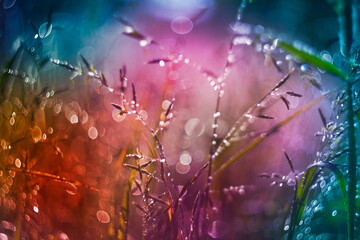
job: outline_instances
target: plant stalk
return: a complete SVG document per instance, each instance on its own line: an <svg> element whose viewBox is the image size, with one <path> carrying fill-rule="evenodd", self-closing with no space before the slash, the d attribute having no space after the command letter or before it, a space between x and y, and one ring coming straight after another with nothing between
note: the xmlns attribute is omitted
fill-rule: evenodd
<svg viewBox="0 0 360 240"><path fill-rule="evenodd" d="M352 16L352 1L350 0L343 0L339 15L338 14L339 27L340 25L339 33L339 37L340 41L341 51L345 57L349 58L350 56L350 52L352 44L353 37Z"/></svg>
<svg viewBox="0 0 360 240"><path fill-rule="evenodd" d="M355 137L354 118L353 104L352 87L353 86L350 81L347 85L347 110L348 132L349 155L348 160L348 174L349 178L348 183L348 187L349 209L349 227L348 240L354 240L355 224L356 202L356 169L357 165L356 152L356 141Z"/></svg>

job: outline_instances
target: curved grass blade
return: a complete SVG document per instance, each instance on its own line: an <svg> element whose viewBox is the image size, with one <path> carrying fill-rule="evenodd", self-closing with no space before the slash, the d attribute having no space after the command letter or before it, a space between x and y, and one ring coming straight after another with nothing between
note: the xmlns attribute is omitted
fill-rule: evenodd
<svg viewBox="0 0 360 240"><path fill-rule="evenodd" d="M279 46L289 53L293 54L298 57L305 62L317 67L318 67L330 73L340 77L344 80L347 80L347 75L341 70L336 66L322 59L317 56L312 55L299 49L298 49L291 45L287 43L283 42L278 42Z"/></svg>

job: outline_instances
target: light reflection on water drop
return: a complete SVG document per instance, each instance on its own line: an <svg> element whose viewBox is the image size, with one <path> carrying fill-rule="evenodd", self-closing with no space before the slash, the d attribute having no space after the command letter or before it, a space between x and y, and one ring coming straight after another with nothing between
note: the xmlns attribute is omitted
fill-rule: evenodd
<svg viewBox="0 0 360 240"><path fill-rule="evenodd" d="M21 167L21 163L20 159L17 158L15 161L15 165L18 169L19 168Z"/></svg>
<svg viewBox="0 0 360 240"><path fill-rule="evenodd" d="M171 101L169 100L164 100L162 103L162 109L166 111L170 105L171 103Z"/></svg>
<svg viewBox="0 0 360 240"><path fill-rule="evenodd" d="M334 210L332 213L332 215L333 217L337 215L337 210Z"/></svg>
<svg viewBox="0 0 360 240"><path fill-rule="evenodd" d="M110 221L110 216L105 211L101 210L99 210L96 215L98 220L102 223L109 223Z"/></svg>
<svg viewBox="0 0 360 240"><path fill-rule="evenodd" d="M35 126L32 130L31 134L32 134L33 141L36 143L40 141L42 138L42 132L40 128L41 127Z"/></svg>
<svg viewBox="0 0 360 240"><path fill-rule="evenodd" d="M98 137L98 132L96 128L94 127L90 127L88 131L88 134L89 138L94 140L95 139Z"/></svg>
<svg viewBox="0 0 360 240"><path fill-rule="evenodd" d="M76 188L75 184L71 183L67 183L66 190L65 190L68 194L73 195L75 195L77 192L77 186Z"/></svg>
<svg viewBox="0 0 360 240"><path fill-rule="evenodd" d="M180 34L186 34L190 32L193 28L193 22L188 18L184 16L181 16L174 18L171 23L171 28L175 33Z"/></svg>
<svg viewBox="0 0 360 240"><path fill-rule="evenodd" d="M204 132L205 128L203 124L202 124L200 119L198 118L193 118L189 120L188 120L185 125L185 131L188 136L199 136Z"/></svg>
<svg viewBox="0 0 360 240"><path fill-rule="evenodd" d="M71 116L70 119L71 124L75 124L78 123L78 119L77 114L76 116L75 114Z"/></svg>
<svg viewBox="0 0 360 240"><path fill-rule="evenodd" d="M41 38L45 38L50 35L50 34L52 30L52 24L48 25L48 23L46 22L44 23L40 26L38 31L39 33L39 37Z"/></svg>
<svg viewBox="0 0 360 240"><path fill-rule="evenodd" d="M184 165L180 162L179 161L176 165L176 171L180 174L187 174L190 170L190 166L188 165Z"/></svg>
<svg viewBox="0 0 360 240"><path fill-rule="evenodd" d="M69 237L67 236L68 235L63 232L62 232L58 234L59 239L62 240L69 240Z"/></svg>
<svg viewBox="0 0 360 240"><path fill-rule="evenodd" d="M219 220L215 220L217 221L212 222L209 227L208 230L208 235L212 237L213 238L221 238L225 236L228 232L229 231L229 227L227 223L223 221Z"/></svg>
<svg viewBox="0 0 360 240"><path fill-rule="evenodd" d="M192 159L191 155L186 151L183 151L180 157L180 160L181 164L185 165L189 165L191 163Z"/></svg>

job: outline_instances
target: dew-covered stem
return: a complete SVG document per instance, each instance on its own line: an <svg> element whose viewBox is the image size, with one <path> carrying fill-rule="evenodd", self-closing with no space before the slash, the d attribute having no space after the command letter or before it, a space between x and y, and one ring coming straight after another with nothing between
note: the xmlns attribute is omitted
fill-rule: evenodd
<svg viewBox="0 0 360 240"><path fill-rule="evenodd" d="M357 169L356 162L356 144L354 124L353 100L352 94L353 94L352 88L352 84L348 82L346 90L348 95L347 100L347 110L348 132L349 155L348 158L348 174L349 178L348 183L348 187L349 209L349 233L348 239L353 240L354 238L355 224L356 202L356 167Z"/></svg>
<svg viewBox="0 0 360 240"><path fill-rule="evenodd" d="M240 158L268 137L279 130L282 127L298 116L304 112L308 110L323 99L328 94L325 94L314 100L298 110L291 115L280 122L274 126L267 132L261 135L254 139L238 152L236 154L229 158L230 159L223 164L222 164L220 168L216 170L213 174L213 178L214 177L228 168Z"/></svg>
<svg viewBox="0 0 360 240"><path fill-rule="evenodd" d="M213 160L215 159L215 155L214 154L216 150L215 146L216 142L217 134L218 119L220 115L220 114L219 110L220 106L221 93L219 92L218 92L215 110L214 117L214 121L212 126L213 130L211 139L210 148L209 164L208 173L208 182L209 184L211 180L212 168Z"/></svg>

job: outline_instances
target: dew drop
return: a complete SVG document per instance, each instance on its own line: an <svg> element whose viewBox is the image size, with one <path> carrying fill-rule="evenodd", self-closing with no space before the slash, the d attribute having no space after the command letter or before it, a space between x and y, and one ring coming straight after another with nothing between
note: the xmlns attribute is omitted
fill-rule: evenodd
<svg viewBox="0 0 360 240"><path fill-rule="evenodd" d="M90 127L88 131L88 134L89 138L94 140L95 139L98 137L98 130L94 127Z"/></svg>
<svg viewBox="0 0 360 240"><path fill-rule="evenodd" d="M74 115L71 116L70 119L71 124L77 124L78 122L78 116L74 114Z"/></svg>
<svg viewBox="0 0 360 240"><path fill-rule="evenodd" d="M185 125L185 133L189 136L198 136L202 135L205 129L205 127L201 122L199 118L193 118L189 120L188 120Z"/></svg>
<svg viewBox="0 0 360 240"><path fill-rule="evenodd" d="M41 127L36 126L32 129L31 133L34 143L35 143L39 142L42 138L42 132L40 128Z"/></svg>
<svg viewBox="0 0 360 240"><path fill-rule="evenodd" d="M13 117L11 117L9 122L11 126L12 124L12 127L15 123L15 118Z"/></svg>
<svg viewBox="0 0 360 240"><path fill-rule="evenodd" d="M51 33L52 29L52 24L48 25L48 22L43 23L41 26L40 25L38 32L40 33L38 33L40 38L46 38Z"/></svg>
<svg viewBox="0 0 360 240"><path fill-rule="evenodd" d="M105 211L101 210L99 210L96 214L98 221L100 221L102 223L109 223L110 221L110 216Z"/></svg>
<svg viewBox="0 0 360 240"><path fill-rule="evenodd" d="M300 66L300 70L303 72L306 72L308 70L308 66L305 64L304 64Z"/></svg>
<svg viewBox="0 0 360 240"><path fill-rule="evenodd" d="M58 234L59 240L69 240L69 237L67 236L68 235L63 232L62 232Z"/></svg>
<svg viewBox="0 0 360 240"><path fill-rule="evenodd" d="M184 16L180 16L175 18L174 18L171 23L171 28L175 33L183 35L189 33L193 28L193 22L188 18Z"/></svg>
<svg viewBox="0 0 360 240"><path fill-rule="evenodd" d="M162 67L166 66L165 65L165 61L164 60L160 60L159 62L159 66Z"/></svg>
<svg viewBox="0 0 360 240"><path fill-rule="evenodd" d="M76 195L77 191L77 186L76 188L75 184L71 183L67 183L66 190L65 190L68 194L72 195Z"/></svg>
<svg viewBox="0 0 360 240"><path fill-rule="evenodd" d="M332 212L332 216L335 217L337 214L337 210L335 210Z"/></svg>
<svg viewBox="0 0 360 240"><path fill-rule="evenodd" d="M191 155L186 151L183 151L181 154L180 158L180 162L184 165L189 165L191 163L192 159Z"/></svg>
<svg viewBox="0 0 360 240"><path fill-rule="evenodd" d="M34 212L37 213L39 212L39 210L37 206L34 206L33 209Z"/></svg>
<svg viewBox="0 0 360 240"><path fill-rule="evenodd" d="M148 118L148 114L145 110L141 110L140 109L139 114L142 118L145 122Z"/></svg>
<svg viewBox="0 0 360 240"><path fill-rule="evenodd" d="M21 163L20 159L17 158L15 161L15 165L18 169L19 168L21 167Z"/></svg>
<svg viewBox="0 0 360 240"><path fill-rule="evenodd" d="M169 100L165 100L163 101L161 107L162 105L162 109L166 111L171 104L171 101Z"/></svg>
<svg viewBox="0 0 360 240"><path fill-rule="evenodd" d="M184 165L180 162L179 161L176 165L176 171L180 174L187 174L190 170L190 166L188 165Z"/></svg>

